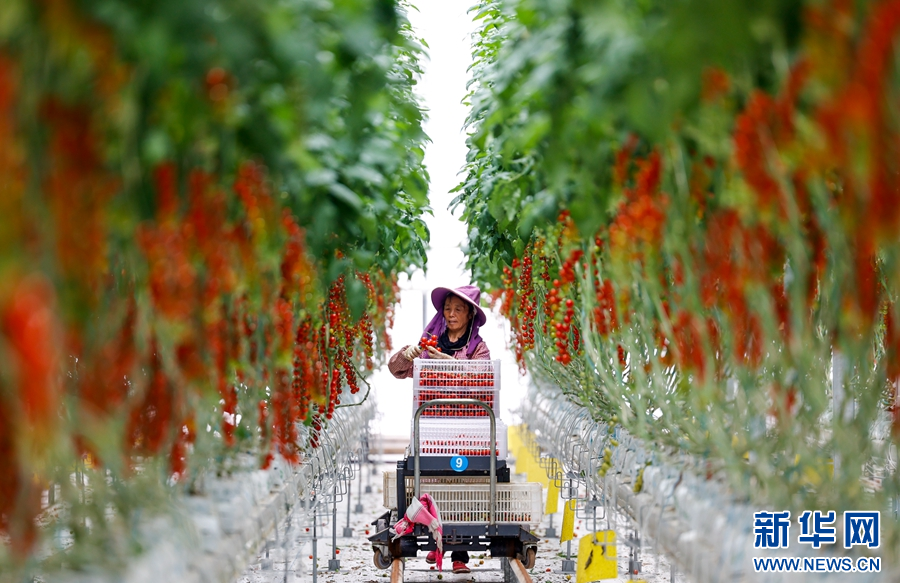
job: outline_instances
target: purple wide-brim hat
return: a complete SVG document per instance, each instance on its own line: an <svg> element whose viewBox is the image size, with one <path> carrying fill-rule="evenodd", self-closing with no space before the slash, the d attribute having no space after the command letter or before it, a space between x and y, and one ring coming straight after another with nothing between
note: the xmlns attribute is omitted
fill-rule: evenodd
<svg viewBox="0 0 900 583"><path fill-rule="evenodd" d="M444 303L448 294L453 294L474 307L476 311L475 322L475 326L483 326L486 322L486 315L478 303L480 298L481 293L478 287L471 285L467 285L452 289L441 287L435 288L432 292L431 296L433 304L439 314L443 314Z"/></svg>

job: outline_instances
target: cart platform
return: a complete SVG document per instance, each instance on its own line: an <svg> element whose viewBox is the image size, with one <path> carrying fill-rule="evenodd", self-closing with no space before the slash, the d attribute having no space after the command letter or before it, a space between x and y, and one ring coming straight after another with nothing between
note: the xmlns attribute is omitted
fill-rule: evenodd
<svg viewBox="0 0 900 583"><path fill-rule="evenodd" d="M506 459L497 459L506 452L505 438L498 441L496 411L499 403L500 361L416 360L414 364L414 411L410 455L399 461L395 472L384 472L385 506L390 509L375 522L376 533L369 537L373 548L375 565L382 569L392 568L392 581L402 580L402 560L438 548L426 526L416 525L411 533L396 539L390 529L404 515L413 497L430 494L440 512L443 529L443 551L488 551L492 557L503 558L506 571L527 577L526 569L533 567L538 539L531 531L540 523L543 511L542 487L540 483L511 483ZM429 419L424 441L420 423L422 417ZM430 450L423 455L422 443ZM457 453L452 456L440 453Z"/></svg>

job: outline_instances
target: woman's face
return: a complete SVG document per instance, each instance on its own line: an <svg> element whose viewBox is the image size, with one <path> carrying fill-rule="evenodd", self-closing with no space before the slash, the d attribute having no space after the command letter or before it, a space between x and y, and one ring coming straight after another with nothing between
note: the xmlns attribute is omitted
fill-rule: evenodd
<svg viewBox="0 0 900 583"><path fill-rule="evenodd" d="M448 330L456 336L465 332L472 317L471 311L468 304L456 296L449 295L444 303L443 315L447 323Z"/></svg>

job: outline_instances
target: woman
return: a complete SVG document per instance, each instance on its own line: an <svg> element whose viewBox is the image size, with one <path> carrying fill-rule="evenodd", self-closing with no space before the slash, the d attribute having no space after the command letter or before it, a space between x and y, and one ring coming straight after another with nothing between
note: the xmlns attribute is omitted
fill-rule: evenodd
<svg viewBox="0 0 900 583"><path fill-rule="evenodd" d="M490 359L489 349L479 334L479 329L486 321L485 314L478 304L481 292L477 287L469 285L460 287L453 290L441 287L434 290L431 295L433 304L438 312L424 330L423 336L438 336L438 346L423 348L417 344L404 346L390 358L388 365L391 372L396 378L411 378L413 374L413 359L418 358L432 358L470 360Z"/></svg>
<svg viewBox="0 0 900 583"><path fill-rule="evenodd" d="M390 371L398 379L413 377L413 359L424 358L469 360L490 360L489 348L479 335L479 328L487 322L485 314L478 304L480 290L472 285L455 288L437 288L431 293L432 302L438 312L424 330L423 336L437 336L437 347L428 346L424 348L416 344L404 346L390 358L388 365ZM470 573L467 564L469 557L467 551L453 551L451 555L453 573ZM436 552L431 550L426 557L426 562L432 564L436 562Z"/></svg>

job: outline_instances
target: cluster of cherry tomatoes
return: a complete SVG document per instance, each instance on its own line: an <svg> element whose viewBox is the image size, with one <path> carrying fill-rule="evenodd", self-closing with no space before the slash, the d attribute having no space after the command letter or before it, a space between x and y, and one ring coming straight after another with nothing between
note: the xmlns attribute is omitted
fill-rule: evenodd
<svg viewBox="0 0 900 583"><path fill-rule="evenodd" d="M574 301L570 298L565 300L566 310L562 322L556 322L554 326L554 335L556 339L555 345L559 351L556 357L557 361L563 364L569 364L571 361L571 354L569 350L568 343L570 331L575 328L572 322L574 315Z"/></svg>
<svg viewBox="0 0 900 583"><path fill-rule="evenodd" d="M596 328L599 334L604 337L618 329L618 323L615 294L611 280L607 279L603 279L601 284L599 280L595 281L596 295L596 305L593 311L593 317Z"/></svg>
<svg viewBox="0 0 900 583"><path fill-rule="evenodd" d="M440 353L441 349L438 345L438 337L435 335L424 335L421 339L419 343L419 347L426 349L429 347L436 347Z"/></svg>
<svg viewBox="0 0 900 583"><path fill-rule="evenodd" d="M520 368L524 373L524 351L534 348L535 343L534 334L534 321L537 315L537 308L532 277L532 260L529 246L521 263L522 270L517 279L514 272L520 265L518 258L512 260L512 268L504 267L503 282L504 286L501 313L510 319L516 343L515 350L515 355Z"/></svg>
<svg viewBox="0 0 900 583"><path fill-rule="evenodd" d="M568 258L563 263L559 271L559 276L563 283L573 283L575 280L575 276L574 267L582 257L584 253L581 248L574 248L571 252Z"/></svg>
<svg viewBox="0 0 900 583"><path fill-rule="evenodd" d="M586 273L591 267L584 259L584 250L579 246L570 248L577 231L567 210L558 215L559 234L555 250L550 253L544 251L547 239L538 237L525 248L523 257L514 259L509 267L505 267L502 280L504 287L502 312L510 319L516 342L516 357L521 369L525 367L524 352L535 347L535 322L540 304L543 314L540 329L543 335L551 337L556 351L555 360L566 366L582 349L582 340L580 331L576 325L575 299L577 295L576 276L576 267L580 264ZM543 266L539 278L547 283L546 292L541 301L533 280L533 267L536 263ZM557 279L551 279L551 266L556 256L567 257L559 266ZM568 254L564 255L564 248L569 248Z"/></svg>
<svg viewBox="0 0 900 583"><path fill-rule="evenodd" d="M311 419L310 430L310 446L313 448L317 448L320 443L320 439L323 426L322 416L317 413Z"/></svg>

